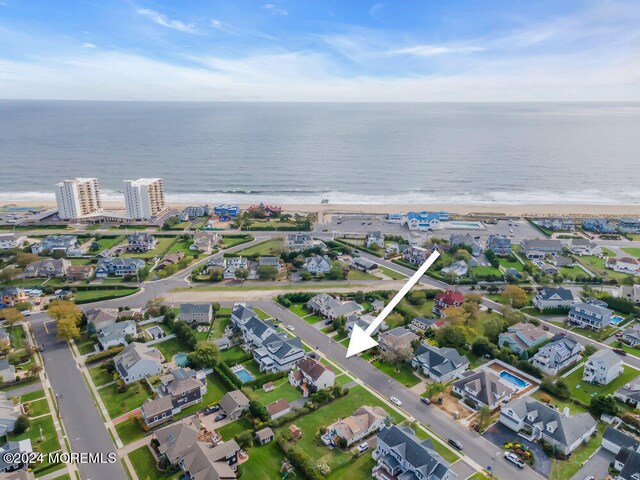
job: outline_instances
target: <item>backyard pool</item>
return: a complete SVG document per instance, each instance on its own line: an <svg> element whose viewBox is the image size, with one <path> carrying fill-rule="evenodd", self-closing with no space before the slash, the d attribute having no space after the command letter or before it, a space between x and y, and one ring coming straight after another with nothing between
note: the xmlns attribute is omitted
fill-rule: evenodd
<svg viewBox="0 0 640 480"><path fill-rule="evenodd" d="M237 366L232 369L232 371L238 378L242 383L246 383L251 381L255 378L248 370L241 366Z"/></svg>
<svg viewBox="0 0 640 480"><path fill-rule="evenodd" d="M485 228L482 222L476 221L450 221L442 223L444 228L458 229L483 229Z"/></svg>
<svg viewBox="0 0 640 480"><path fill-rule="evenodd" d="M624 318L620 316L612 316L610 323L618 325L616 324L618 324L624 320Z"/></svg>
<svg viewBox="0 0 640 480"><path fill-rule="evenodd" d="M523 389L529 386L531 384L524 380L519 377L514 375L507 371L504 370L499 373L499 377L515 386L519 390Z"/></svg>

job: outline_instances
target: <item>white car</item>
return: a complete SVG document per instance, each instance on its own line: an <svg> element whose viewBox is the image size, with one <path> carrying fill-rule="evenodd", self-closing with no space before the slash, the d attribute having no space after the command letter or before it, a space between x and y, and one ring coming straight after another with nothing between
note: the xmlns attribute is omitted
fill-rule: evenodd
<svg viewBox="0 0 640 480"><path fill-rule="evenodd" d="M521 469L525 467L525 463L514 453L512 452L508 452L505 454L505 458L516 465Z"/></svg>
<svg viewBox="0 0 640 480"><path fill-rule="evenodd" d="M398 406L401 406L402 404L402 403L397 397L393 396L391 396L390 399L391 402Z"/></svg>
<svg viewBox="0 0 640 480"><path fill-rule="evenodd" d="M360 453L364 452L369 449L369 445L367 442L361 443L363 444L358 445L357 449Z"/></svg>
<svg viewBox="0 0 640 480"><path fill-rule="evenodd" d="M291 325L287 325L289 326L287 328L291 331L295 331L295 327Z"/></svg>

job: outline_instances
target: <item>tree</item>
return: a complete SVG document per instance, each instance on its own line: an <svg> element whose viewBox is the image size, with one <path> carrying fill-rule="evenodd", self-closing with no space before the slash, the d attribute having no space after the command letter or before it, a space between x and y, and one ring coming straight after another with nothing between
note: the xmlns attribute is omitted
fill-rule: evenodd
<svg viewBox="0 0 640 480"><path fill-rule="evenodd" d="M199 369L205 369L213 367L219 363L220 353L218 347L213 343L209 341L201 341L197 343L194 351L188 354L188 360L193 366Z"/></svg>
<svg viewBox="0 0 640 480"><path fill-rule="evenodd" d="M223 269L219 268L214 268L210 270L210 280L213 282L218 282L222 281L224 277L224 273Z"/></svg>
<svg viewBox="0 0 640 480"><path fill-rule="evenodd" d="M14 278L18 275L18 271L16 268L12 267L8 267L1 270L0 271L0 284L11 284Z"/></svg>
<svg viewBox="0 0 640 480"><path fill-rule="evenodd" d="M252 416L261 420L262 421L268 421L270 417L268 412L262 404L256 400L249 401L249 410Z"/></svg>
<svg viewBox="0 0 640 480"><path fill-rule="evenodd" d="M249 271L245 268L237 268L234 275L235 279L240 281L242 285L249 275Z"/></svg>
<svg viewBox="0 0 640 480"><path fill-rule="evenodd" d="M33 377L37 376L42 370L42 366L35 364L33 364L28 367L28 376Z"/></svg>
<svg viewBox="0 0 640 480"><path fill-rule="evenodd" d="M320 458L320 459L316 461L315 466L316 470L326 477L327 476L331 473L331 469L326 459L324 458Z"/></svg>
<svg viewBox="0 0 640 480"><path fill-rule="evenodd" d="M436 337L437 344L441 347L450 347L455 348L463 346L466 342L466 338L464 334L460 329L455 326L451 325L446 325L437 332Z"/></svg>
<svg viewBox="0 0 640 480"><path fill-rule="evenodd" d="M615 400L613 396L607 395L597 395L593 397L592 396L589 408L590 412L598 419L602 414L606 414L615 416L618 412L618 407Z"/></svg>
<svg viewBox="0 0 640 480"><path fill-rule="evenodd" d="M482 405L479 411L478 418L478 426L481 431L486 427L491 418L491 411L487 405Z"/></svg>
<svg viewBox="0 0 640 480"><path fill-rule="evenodd" d="M19 435L27 431L30 425L30 421L28 417L25 415L20 415L16 420L13 433L15 435Z"/></svg>
<svg viewBox="0 0 640 480"><path fill-rule="evenodd" d="M79 321L82 316L82 311L78 308L76 304L71 301L65 300L55 300L49 304L47 311L48 315L53 319L57 321L64 319L71 319L75 322Z"/></svg>
<svg viewBox="0 0 640 480"><path fill-rule="evenodd" d="M88 322L86 331L89 338L93 336L93 335L97 333L95 325L93 321L89 322Z"/></svg>
<svg viewBox="0 0 640 480"><path fill-rule="evenodd" d="M41 258L37 255L32 253L21 252L16 253L16 264L21 267L24 267L30 264L39 260Z"/></svg>
<svg viewBox="0 0 640 480"><path fill-rule="evenodd" d="M528 302L528 297L525 291L520 287L516 285L508 285L503 289L502 294L503 296L508 299L512 307L518 309L524 307Z"/></svg>
<svg viewBox="0 0 640 480"><path fill-rule="evenodd" d="M472 351L475 355L479 357L483 357L486 355L492 355L495 347L486 337L479 337L472 345Z"/></svg>
<svg viewBox="0 0 640 480"><path fill-rule="evenodd" d="M10 326L18 322L23 320L25 318L23 314L16 308L7 308L0 311L0 319L1 319Z"/></svg>
<svg viewBox="0 0 640 480"><path fill-rule="evenodd" d="M466 325L469 316L465 309L461 307L447 307L444 312L447 319L447 323L451 325L458 326Z"/></svg>
<svg viewBox="0 0 640 480"><path fill-rule="evenodd" d="M597 350L597 349L594 345L590 344L587 344L584 349L584 353L585 357L588 357L594 354Z"/></svg>
<svg viewBox="0 0 640 480"><path fill-rule="evenodd" d="M410 344L405 346L400 346L396 348L392 349L388 348L380 353L383 361L396 365L396 371L399 371L400 365L405 362L409 360L413 357L413 349Z"/></svg>
<svg viewBox="0 0 640 480"><path fill-rule="evenodd" d="M484 331L485 335L490 342L497 345L498 341L499 335L503 332L505 324L503 320L499 318L493 318L486 322L484 327Z"/></svg>
<svg viewBox="0 0 640 480"><path fill-rule="evenodd" d="M235 437L236 441L241 448L246 450L247 449L252 446L253 441L253 437L249 431L244 431L240 433Z"/></svg>
<svg viewBox="0 0 640 480"><path fill-rule="evenodd" d="M275 266L267 265L263 265L258 267L257 271L258 277L262 280L275 280L278 274L278 270Z"/></svg>
<svg viewBox="0 0 640 480"><path fill-rule="evenodd" d="M75 319L70 317L66 317L61 319L57 321L56 326L56 334L58 338L63 339L69 340L72 338L78 338L80 335L80 330Z"/></svg>

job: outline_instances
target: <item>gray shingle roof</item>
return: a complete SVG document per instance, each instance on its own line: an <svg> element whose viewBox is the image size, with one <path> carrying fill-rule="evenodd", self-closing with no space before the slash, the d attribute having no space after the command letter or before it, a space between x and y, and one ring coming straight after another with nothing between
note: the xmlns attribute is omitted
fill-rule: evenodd
<svg viewBox="0 0 640 480"><path fill-rule="evenodd" d="M468 358L459 354L455 349L446 347L440 348L426 344L421 344L416 351L416 360L422 365L424 365L435 372L440 376L442 376L469 364Z"/></svg>

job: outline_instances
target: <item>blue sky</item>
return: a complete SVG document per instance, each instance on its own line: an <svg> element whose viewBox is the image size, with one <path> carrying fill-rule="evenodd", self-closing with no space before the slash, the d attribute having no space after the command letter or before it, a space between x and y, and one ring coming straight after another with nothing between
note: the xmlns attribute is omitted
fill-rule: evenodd
<svg viewBox="0 0 640 480"><path fill-rule="evenodd" d="M0 0L0 98L29 99L311 101L551 101L640 100L640 2L552 0L472 0L324 1L176 0L171 2L116 0L67 1L63 0Z"/></svg>

